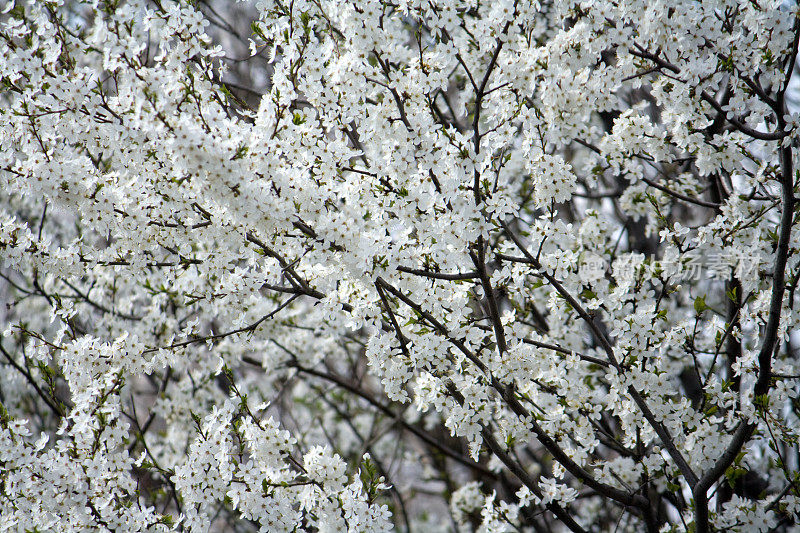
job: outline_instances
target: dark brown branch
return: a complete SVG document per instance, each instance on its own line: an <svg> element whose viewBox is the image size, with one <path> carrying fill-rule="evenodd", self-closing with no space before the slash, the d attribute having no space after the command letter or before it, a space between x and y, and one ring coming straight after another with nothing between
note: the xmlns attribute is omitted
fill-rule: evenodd
<svg viewBox="0 0 800 533"><path fill-rule="evenodd" d="M428 278L434 279L455 281L475 279L479 277L477 273L473 272L467 273L443 273L427 270L415 269L398 265L397 269L398 271Z"/></svg>

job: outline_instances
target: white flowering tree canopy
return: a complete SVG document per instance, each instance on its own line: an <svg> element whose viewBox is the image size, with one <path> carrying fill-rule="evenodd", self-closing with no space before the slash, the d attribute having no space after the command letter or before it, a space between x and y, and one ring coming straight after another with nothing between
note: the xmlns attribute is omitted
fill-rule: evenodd
<svg viewBox="0 0 800 533"><path fill-rule="evenodd" d="M799 9L793 0L764 0L0 0L0 531L463 532L629 532L800 531L800 126Z"/></svg>

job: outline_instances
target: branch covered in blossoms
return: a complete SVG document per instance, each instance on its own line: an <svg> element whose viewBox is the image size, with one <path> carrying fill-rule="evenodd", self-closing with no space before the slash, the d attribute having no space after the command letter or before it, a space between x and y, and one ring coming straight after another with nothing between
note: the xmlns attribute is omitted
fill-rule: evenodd
<svg viewBox="0 0 800 533"><path fill-rule="evenodd" d="M598 1L174 0L6 0L0 18L0 529L17 531L575 531L792 531L800 526L800 348L798 203L800 100L797 63L800 10L794 1Z"/></svg>

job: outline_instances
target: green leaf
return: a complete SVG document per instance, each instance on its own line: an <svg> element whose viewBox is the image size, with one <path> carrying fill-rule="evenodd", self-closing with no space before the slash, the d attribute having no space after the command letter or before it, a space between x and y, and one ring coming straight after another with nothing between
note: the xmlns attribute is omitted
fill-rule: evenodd
<svg viewBox="0 0 800 533"><path fill-rule="evenodd" d="M701 313L706 310L711 308L706 304L704 296L698 296L694 302L694 308L697 314L701 314Z"/></svg>
<svg viewBox="0 0 800 533"><path fill-rule="evenodd" d="M732 302L736 302L737 300L737 287L732 287L731 289L726 291L726 295Z"/></svg>

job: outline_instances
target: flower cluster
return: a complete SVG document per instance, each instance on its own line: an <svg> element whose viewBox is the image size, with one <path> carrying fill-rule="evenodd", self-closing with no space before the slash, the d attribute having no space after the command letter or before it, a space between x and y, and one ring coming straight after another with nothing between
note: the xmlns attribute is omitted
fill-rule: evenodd
<svg viewBox="0 0 800 533"><path fill-rule="evenodd" d="M16 0L0 5L0 490L0 530L41 531L529 531L787 531L800 525L797 446L800 436L798 169L800 149L797 64L800 12L794 1L656 1L296 0L208 1L158 0Z"/></svg>

